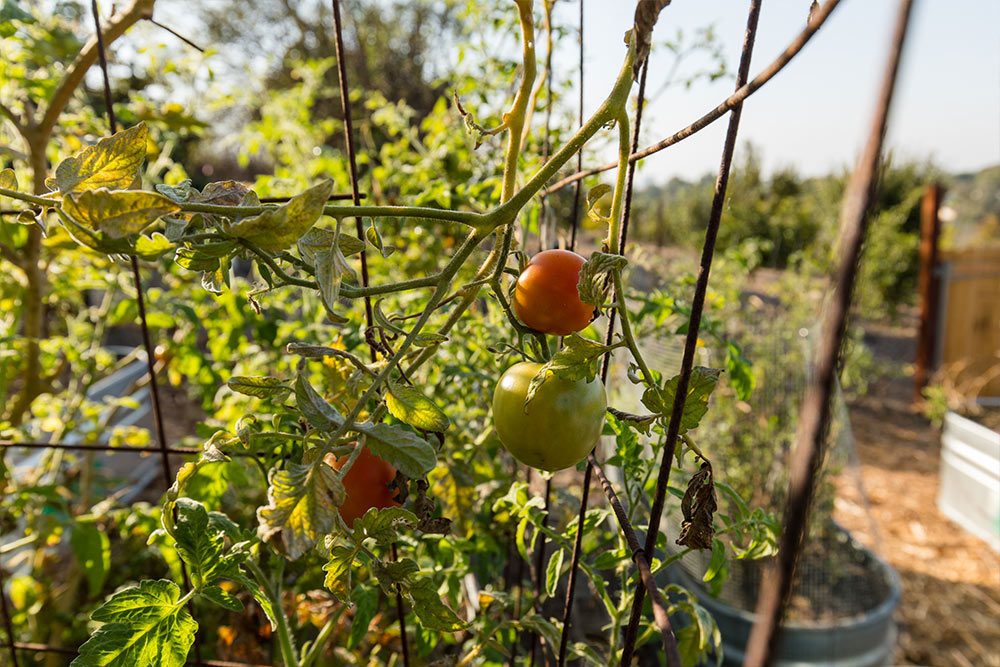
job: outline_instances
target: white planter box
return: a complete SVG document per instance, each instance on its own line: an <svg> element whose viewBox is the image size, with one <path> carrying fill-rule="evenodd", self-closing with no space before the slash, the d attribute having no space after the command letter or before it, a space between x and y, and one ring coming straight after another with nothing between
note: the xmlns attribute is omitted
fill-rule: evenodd
<svg viewBox="0 0 1000 667"><path fill-rule="evenodd" d="M1000 434L954 412L948 412L945 417L942 438L940 489L938 497L938 508L949 518L974 535L984 540L995 550L1000 552Z"/></svg>

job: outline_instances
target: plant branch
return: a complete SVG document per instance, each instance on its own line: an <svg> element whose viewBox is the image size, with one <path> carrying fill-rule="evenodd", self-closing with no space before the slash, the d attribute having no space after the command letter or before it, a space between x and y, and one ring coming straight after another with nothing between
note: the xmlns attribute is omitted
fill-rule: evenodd
<svg viewBox="0 0 1000 667"><path fill-rule="evenodd" d="M44 114L35 129L39 135L46 138L50 135L60 115L85 77L86 73L98 59L98 39L94 35L84 46L71 64L54 91ZM102 31L105 44L109 45L140 20L152 18L155 0L133 0L132 4L112 18L111 23Z"/></svg>
<svg viewBox="0 0 1000 667"><path fill-rule="evenodd" d="M787 65L802 49L825 22L841 0L829 0L809 21L806 27L775 60L757 75L752 81L742 86L724 101L695 121L663 140L631 155L628 161L634 163L681 141L700 131L725 115L762 87ZM581 179L615 168L619 162L614 162L568 176L545 189L542 194L549 195Z"/></svg>

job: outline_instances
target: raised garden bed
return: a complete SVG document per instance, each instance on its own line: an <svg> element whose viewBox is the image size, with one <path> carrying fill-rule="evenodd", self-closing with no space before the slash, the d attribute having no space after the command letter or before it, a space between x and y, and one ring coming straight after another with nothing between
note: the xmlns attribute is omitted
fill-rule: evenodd
<svg viewBox="0 0 1000 667"><path fill-rule="evenodd" d="M942 435L940 486L937 503L942 513L971 533L984 540L996 551L1000 552L1000 432L954 412L948 412L945 417Z"/></svg>

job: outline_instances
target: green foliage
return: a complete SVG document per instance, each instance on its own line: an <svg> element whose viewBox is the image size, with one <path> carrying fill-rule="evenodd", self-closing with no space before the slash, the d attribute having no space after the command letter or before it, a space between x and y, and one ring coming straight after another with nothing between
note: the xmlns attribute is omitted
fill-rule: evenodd
<svg viewBox="0 0 1000 667"><path fill-rule="evenodd" d="M172 106L152 114L137 97L119 115L126 130L85 147L78 137L105 133L87 111L79 124L65 123L52 150L51 215L2 226L5 242L20 250L43 223L53 282L52 336L42 344L42 367L54 390L35 399L16 435L30 440L76 433L88 444L99 442L114 409L135 404L132 398L85 401L86 390L118 366L101 344L106 328L133 324L139 311L115 262L133 252L146 260L148 323L165 348L163 374L186 410L202 406L202 422L176 425L201 452L181 465L160 507L117 508L118 492L110 481L83 481L98 468L91 453L44 460L35 479L2 482L14 490L4 527L22 518L45 556L68 534L82 601L64 637L67 646L84 641L89 611L99 625L73 664L183 664L198 626L186 607L190 600L205 636L262 610L273 633L261 648L289 665L307 662L316 637L373 661L392 660L379 638L393 618L378 612L385 596L402 595L416 650L428 659L468 657L497 665L519 633L538 632L555 646L562 628L545 615L512 615L560 596L578 529L584 531L582 568L610 631L606 640L570 643L569 655L595 665L613 661L638 581L628 548L606 509L589 509L580 527L564 487L550 506L515 479L491 425L488 399L506 354L544 356L544 374L592 378L602 355L622 346L641 361L634 333L608 347L574 335L550 358L550 344L507 319L508 252L512 239L488 212L497 208L502 177L515 184L542 163L542 133L529 126L524 149L501 176L501 143L466 137L458 112L434 83L407 91L374 84L355 96L362 187L369 199L356 237L352 210L327 204L330 194L348 187L348 167L339 143L340 121L331 113L333 60L309 58L304 44L297 58L290 53L273 77L284 80L265 96L250 83L238 94L251 121L232 135L244 167L267 162L276 172L247 186L229 174L195 183L172 158L200 122ZM608 420L616 451L606 463L623 468L622 499L640 531L677 385L655 370L637 378L653 416L619 414ZM399 470L393 486L410 495L404 506L370 510L348 527L338 511L361 446ZM724 580L729 556L755 557L773 552L774 519L736 500L709 520L717 534L732 535L731 550L713 548L710 584ZM517 68L508 58L474 57L481 44L461 48L470 62L455 71L452 85L481 121L495 124L505 115L502 90ZM623 294L608 302L608 284L620 282L629 261L612 253L593 254L580 289L596 307L630 317ZM517 602L496 585L514 586L508 545L532 563L543 534L549 547L542 590ZM721 325L708 316L704 328L742 397L754 387L749 362ZM15 618L54 618L60 599L41 567L36 587L18 582ZM712 626L689 596L670 606L693 621L679 636L691 661L719 642ZM689 389L682 426L687 435L702 426L720 371L699 367ZM654 293L633 317L640 337L687 312L679 301ZM16 24L16 68L36 56L43 41L7 0L0 31ZM454 25L492 18L501 41L518 39L510 11L468 3ZM52 93L58 77L13 77L6 62L0 75L19 79L20 92ZM23 371L15 345L4 351L0 390ZM316 598L332 607L314 624L294 622ZM351 629L340 631L331 595L353 611ZM543 216L535 201L526 208L522 229L539 229ZM361 285L357 256L369 245L370 288ZM20 170L0 172L0 186L13 191L25 181ZM555 120L550 146L561 146L571 124ZM595 206L607 189L591 190L591 207L602 224L614 224ZM366 292L375 294L372 326L363 325ZM259 21L261 16L233 6L232 22ZM420 40L378 14L382 30ZM640 643L655 639L648 617L641 627ZM473 255L493 228L492 252ZM261 204L264 196L291 194L288 203ZM378 62L398 60L398 49L383 49ZM95 308L79 294L91 289L102 304ZM183 566L190 575L191 590L179 590ZM678 555L651 563L656 575ZM614 101L623 110L628 90L624 85ZM120 440L149 443L126 429ZM17 322L3 322L10 339Z"/></svg>
<svg viewBox="0 0 1000 667"><path fill-rule="evenodd" d="M93 620L104 623L80 649L80 655L70 664L76 667L106 666L113 667L154 664L170 667L181 667L186 661L198 625L183 605L179 589L173 582L164 580L145 580L137 587L126 589L113 596L92 615Z"/></svg>

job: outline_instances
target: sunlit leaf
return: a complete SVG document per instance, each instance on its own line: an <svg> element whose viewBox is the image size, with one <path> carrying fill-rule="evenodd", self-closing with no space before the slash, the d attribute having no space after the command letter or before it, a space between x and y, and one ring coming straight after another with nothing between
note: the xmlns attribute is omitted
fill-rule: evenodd
<svg viewBox="0 0 1000 667"><path fill-rule="evenodd" d="M338 545L331 548L329 560L323 567L326 573L324 584L342 603L350 600L352 570L357 550L343 545Z"/></svg>
<svg viewBox="0 0 1000 667"><path fill-rule="evenodd" d="M139 174L139 170L145 158L148 131L144 122L100 140L94 145L86 148L74 155L63 160L56 168L54 178L46 179L46 185L62 194L100 188L117 189L126 189L134 184Z"/></svg>
<svg viewBox="0 0 1000 667"><path fill-rule="evenodd" d="M0 188L13 191L18 191L18 184L14 170L10 168L0 170Z"/></svg>
<svg viewBox="0 0 1000 667"><path fill-rule="evenodd" d="M180 590L173 582L166 580L144 580L138 586L127 588L115 594L90 616L94 621L105 623L79 648L79 655L71 662L71 667L135 667L139 665L156 665L160 667L181 667L185 663L198 626L180 601Z"/></svg>
<svg viewBox="0 0 1000 667"><path fill-rule="evenodd" d="M335 408L319 395L306 378L304 374L300 373L296 376L295 387L295 392L297 407L312 427L320 431L329 432L336 430L343 424L344 418Z"/></svg>
<svg viewBox="0 0 1000 667"><path fill-rule="evenodd" d="M365 231L366 239L378 250L382 258L386 258L396 251L394 247L385 245L373 219Z"/></svg>
<svg viewBox="0 0 1000 667"><path fill-rule="evenodd" d="M443 602L434 585L430 579L423 579L409 586L409 594L414 611L424 628L446 632L452 632L465 629L468 625L463 621Z"/></svg>
<svg viewBox="0 0 1000 667"><path fill-rule="evenodd" d="M231 611L239 612L244 609L243 603L236 597L225 591L218 586L207 586L200 591L201 596L219 606Z"/></svg>
<svg viewBox="0 0 1000 667"><path fill-rule="evenodd" d="M258 215L242 219L238 222L225 225L226 232L232 236L246 239L264 250L277 251L287 248L295 243L312 227L322 214L326 202L333 189L333 181L327 180L294 197L282 205L268 209Z"/></svg>
<svg viewBox="0 0 1000 667"><path fill-rule="evenodd" d="M176 500L176 519L174 533L178 553L189 567L192 581L196 587L212 583L216 575L224 547L221 533L210 529L208 512L202 504L189 498L181 497Z"/></svg>
<svg viewBox="0 0 1000 667"><path fill-rule="evenodd" d="M558 585L560 576L565 553L561 548L557 548L550 558L546 571L545 589L547 594L551 597L555 595Z"/></svg>
<svg viewBox="0 0 1000 667"><path fill-rule="evenodd" d="M395 383L389 383L385 397L386 405L391 415L413 427L428 431L445 431L449 426L449 420L442 410L432 401L415 388Z"/></svg>
<svg viewBox="0 0 1000 667"><path fill-rule="evenodd" d="M597 307L603 306L611 283L607 276L609 272L622 270L628 263L627 259L620 255L598 252L594 252L581 268L577 287L579 298L583 303Z"/></svg>
<svg viewBox="0 0 1000 667"><path fill-rule="evenodd" d="M227 386L234 391L247 395L262 398L268 398L282 395L293 390L282 379L271 376L233 376L227 382Z"/></svg>
<svg viewBox="0 0 1000 667"><path fill-rule="evenodd" d="M137 234L160 217L180 210L177 204L159 194L134 190L108 190L103 188L64 195L62 208L64 212L77 222L92 230L99 231L112 238L122 238L133 234Z"/></svg>
<svg viewBox="0 0 1000 667"><path fill-rule="evenodd" d="M337 507L343 503L345 492L340 479L335 471L321 460L311 464L286 463L285 470L272 470L268 495L269 504L258 509L258 537L267 542L279 532L285 552L290 559L296 559L314 546L320 536L332 532L336 524Z"/></svg>
<svg viewBox="0 0 1000 667"><path fill-rule="evenodd" d="M151 261L161 257L173 249L173 244L167 237L157 231L151 237L141 236L135 241L135 253L142 259Z"/></svg>

